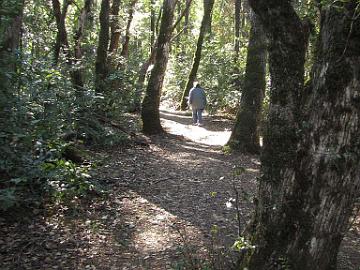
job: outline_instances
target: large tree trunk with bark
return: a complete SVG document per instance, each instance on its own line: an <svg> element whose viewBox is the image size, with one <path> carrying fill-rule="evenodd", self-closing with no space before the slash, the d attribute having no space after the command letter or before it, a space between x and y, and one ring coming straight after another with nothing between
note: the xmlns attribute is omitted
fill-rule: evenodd
<svg viewBox="0 0 360 270"><path fill-rule="evenodd" d="M144 99L142 103L142 110L141 114L143 123L143 132L147 134L163 133L163 129L160 122L159 108L160 102L160 97L168 59L170 41L173 29L173 25L174 13L177 0L165 0L163 6L163 12L160 29L157 42L155 63L150 76Z"/></svg>
<svg viewBox="0 0 360 270"><path fill-rule="evenodd" d="M109 26L110 4L110 0L102 0L101 6L100 17L100 26L99 39L96 58L95 67L95 88L98 93L104 93L106 86L105 81L108 74L107 61L107 53L109 41Z"/></svg>
<svg viewBox="0 0 360 270"><path fill-rule="evenodd" d="M255 14L253 14L248 47L245 78L239 110L237 115L236 122L231 134L228 144L230 148L245 153L259 153L260 148L259 139L258 126L260 119L266 83L265 81L266 73L266 37L261 24Z"/></svg>
<svg viewBox="0 0 360 270"><path fill-rule="evenodd" d="M272 253L272 248L276 249L278 247L271 244L276 243L277 237L275 233L277 226L275 215L279 201L282 184L286 177L285 172L292 172L295 165L296 149L298 141L297 132L297 102L303 88L304 65L305 59L305 44L302 24L289 1L263 0L259 1L251 0L250 4L269 36L269 44L268 48L270 77L271 81L270 90L270 105L268 117L268 121L264 135L264 144L261 157L262 167L262 175L259 180L257 206L252 227L256 230L252 240L257 247L252 257L251 269L263 269Z"/></svg>
<svg viewBox="0 0 360 270"><path fill-rule="evenodd" d="M298 119L300 136L297 149L289 156L290 160L276 175L281 176L279 184L268 169L263 172L269 176L262 177L259 190L259 201L256 208L256 221L254 225L253 242L256 246L255 251L249 259L247 265L250 270L277 269L281 266L287 269L328 270L336 269L336 259L340 243L349 226L349 220L353 212L354 204L360 193L360 140L358 135L360 131L360 101L359 97L360 85L359 67L360 63L360 20L356 20L357 1L337 2L323 10L317 61L314 66L311 91L307 99L309 103L299 108L307 108L307 112ZM261 6L262 11L269 12L269 6ZM291 50L299 50L300 43ZM278 20L285 16L278 13ZM253 6L260 8L254 0Z"/></svg>
<svg viewBox="0 0 360 270"><path fill-rule="evenodd" d="M200 63L201 59L202 46L206 35L210 27L211 21L211 16L214 3L214 0L204 0L204 13L203 18L201 24L200 31L198 39L195 53L191 70L181 99L181 103L180 108L181 110L185 110L187 106L187 98L189 94L190 89L192 88L195 80Z"/></svg>

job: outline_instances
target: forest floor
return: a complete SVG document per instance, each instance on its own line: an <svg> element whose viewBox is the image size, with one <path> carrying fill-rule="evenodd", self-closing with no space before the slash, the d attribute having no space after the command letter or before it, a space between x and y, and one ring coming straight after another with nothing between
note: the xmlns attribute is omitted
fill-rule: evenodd
<svg viewBox="0 0 360 270"><path fill-rule="evenodd" d="M124 270L137 269L231 269L235 257L231 247L237 237L239 223L242 228L249 219L252 208L251 197L255 192L260 163L258 157L224 153L222 147L229 137L232 121L227 119L215 116L205 116L205 125L201 127L191 125L191 116L187 113L161 110L162 124L167 131L166 135L149 137L146 144L134 144L130 146L93 151L93 155L102 160L101 164L92 173L93 178L97 179L107 191L106 197L98 197L91 200L75 200L68 204L60 204L43 209L35 209L29 219L11 221L0 217L0 269L120 269ZM357 221L345 239L339 257L339 270L360 270L360 220Z"/></svg>

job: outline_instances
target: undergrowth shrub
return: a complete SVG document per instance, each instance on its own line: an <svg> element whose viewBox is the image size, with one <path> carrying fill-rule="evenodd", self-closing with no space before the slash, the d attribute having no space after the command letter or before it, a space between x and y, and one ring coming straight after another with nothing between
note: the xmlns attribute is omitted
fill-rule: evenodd
<svg viewBox="0 0 360 270"><path fill-rule="evenodd" d="M64 154L70 143L75 142L76 145L113 145L122 143L128 139L127 135L112 127L111 121L123 122L122 116L123 112L116 102L121 101L125 102L121 94L111 96L113 104L108 104L109 96L101 96L94 92L90 81L81 91L75 90L69 77L69 70L56 68L46 60L33 59L30 55L19 54L17 60L21 66L17 72L8 73L0 67L1 78L5 77L11 82L5 91L1 91L0 104L3 109L0 115L0 210L7 210L13 207L29 206L35 204L39 204L44 198L49 196L58 199L68 199L75 196L82 196L97 189L97 185L91 181L88 173L91 163L85 166L82 162L76 162Z"/></svg>

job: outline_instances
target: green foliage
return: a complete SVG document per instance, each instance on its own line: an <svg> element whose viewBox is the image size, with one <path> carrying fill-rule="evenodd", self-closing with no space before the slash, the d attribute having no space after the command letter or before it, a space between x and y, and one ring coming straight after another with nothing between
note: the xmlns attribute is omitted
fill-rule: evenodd
<svg viewBox="0 0 360 270"><path fill-rule="evenodd" d="M100 116L120 120L124 109L120 107L125 103L122 92L118 91L116 95L107 93L103 96L98 95L94 90L92 81L94 60L93 52L96 47L96 38L89 34L86 35L83 48L88 61L81 61L75 66L70 66L63 54L58 65L54 67L52 49L56 34L56 27L51 8L47 1L37 0L32 2L28 2L25 7L21 50L7 54L7 62L1 61L0 76L1 82L0 103L2 110L0 114L0 209L5 210L15 206L30 205L41 201L45 195L55 195L58 199L80 196L96 189L96 185L90 181L87 172L89 168L65 159L63 155L68 145L67 141L74 140L78 143L112 145L123 142L128 137L99 121ZM85 86L80 89L75 89L71 78L72 71L80 69L84 71ZM131 87L128 81L133 81L133 77L126 75L123 84L127 87L124 92L128 91ZM9 21L5 15L0 22L0 30L4 31L7 26L5 22ZM69 10L69 18L76 18L77 8ZM6 1L6 7L13 8L11 4L17 1ZM2 2L2 13L7 10ZM68 21L69 26L76 25Z"/></svg>
<svg viewBox="0 0 360 270"><path fill-rule="evenodd" d="M242 237L238 237L236 241L234 243L232 247L234 250L239 251L254 250L255 248L255 246L251 245L251 243L243 237L241 236Z"/></svg>
<svg viewBox="0 0 360 270"><path fill-rule="evenodd" d="M224 44L216 40L211 40L204 44L202 63L200 67L198 77L200 82L203 82L202 85L206 90L208 98L208 110L211 114L219 110L226 110L230 111L237 107L240 97L240 93L239 89L236 89L234 83L234 72L235 66L232 48L232 43Z"/></svg>
<svg viewBox="0 0 360 270"><path fill-rule="evenodd" d="M41 167L47 179L49 186L50 190L58 200L71 199L75 197L84 196L87 192L92 191L97 189L96 185L90 181L90 176L88 173L88 168L83 166L78 166L71 161L67 161L63 159L56 159L58 160L44 162Z"/></svg>

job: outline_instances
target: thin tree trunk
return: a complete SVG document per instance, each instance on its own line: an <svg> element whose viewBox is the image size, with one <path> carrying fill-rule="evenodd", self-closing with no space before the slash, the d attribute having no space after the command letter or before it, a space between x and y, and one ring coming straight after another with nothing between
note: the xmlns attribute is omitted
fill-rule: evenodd
<svg viewBox="0 0 360 270"><path fill-rule="evenodd" d="M118 50L119 46L120 35L121 33L120 31L119 18L120 0L113 0L113 2L111 8L111 14L112 18L111 23L111 32L110 39L109 54L115 53Z"/></svg>
<svg viewBox="0 0 360 270"><path fill-rule="evenodd" d="M241 18L240 14L241 10L241 0L235 0L235 6L234 27L235 32L234 33L234 45L235 59L235 63L237 63L239 57L240 45L240 30Z"/></svg>
<svg viewBox="0 0 360 270"><path fill-rule="evenodd" d="M59 0L52 0L54 16L55 16L57 28L58 32L57 31L56 41L54 49L54 61L55 65L58 64L60 53L62 49L65 54L68 61L70 61L71 57L70 48L69 50L69 45L66 28L65 25L65 21L68 9L70 2L67 0L64 1L63 6L62 8Z"/></svg>
<svg viewBox="0 0 360 270"><path fill-rule="evenodd" d="M190 89L192 88L195 80L200 63L201 59L202 46L205 38L205 36L209 29L211 19L212 9L214 4L214 0L204 0L204 13L203 18L201 24L200 32L197 43L196 50L191 70L181 99L181 103L180 108L181 110L185 110L187 106L187 99L186 99L189 94Z"/></svg>
<svg viewBox="0 0 360 270"><path fill-rule="evenodd" d="M259 141L258 126L260 119L266 83L265 81L266 73L266 38L261 23L253 13L248 47L245 78L239 110L237 116L235 125L232 131L230 139L227 144L232 148L244 153L259 153L260 148Z"/></svg>
<svg viewBox="0 0 360 270"><path fill-rule="evenodd" d="M150 26L150 30L151 34L150 38L151 50L153 50L153 44L155 43L156 29L156 17L154 5L155 5L154 0L151 0L151 9Z"/></svg>
<svg viewBox="0 0 360 270"><path fill-rule="evenodd" d="M147 61L143 63L139 72L138 78L136 83L136 87L134 99L134 105L133 112L139 112L141 108L141 98L143 91L146 74L150 65L153 63L156 57L156 50L152 49L149 57Z"/></svg>
<svg viewBox="0 0 360 270"><path fill-rule="evenodd" d="M190 12L190 8L189 7L186 11L185 16L184 27L185 31L184 29L184 34L187 34L188 33L189 25ZM192 0L186 0L186 6L190 6L190 4Z"/></svg>
<svg viewBox="0 0 360 270"><path fill-rule="evenodd" d="M160 122L159 108L160 102L160 97L168 59L169 49L169 42L172 36L174 13L177 0L165 0L163 6L163 14L162 16L160 30L157 42L156 51L156 58L154 67L151 73L142 106L142 113L141 113L143 124L143 132L147 134L163 133L163 129Z"/></svg>
<svg viewBox="0 0 360 270"><path fill-rule="evenodd" d="M105 80L107 76L108 72L107 65L107 52L109 41L109 26L110 4L110 0L102 0L101 6L100 17L100 24L99 41L97 51L95 66L95 88L98 93L104 93L106 87Z"/></svg>
<svg viewBox="0 0 360 270"><path fill-rule="evenodd" d="M133 18L134 11L137 0L133 0L131 3L128 14L128 18L126 30L125 36L125 40L123 44L122 50L120 55L127 60L129 52L130 33L130 28Z"/></svg>
<svg viewBox="0 0 360 270"><path fill-rule="evenodd" d="M141 99L143 92L144 88L144 84L149 66L154 62L156 56L156 52L155 47L156 49L155 38L157 30L157 27L155 10L154 6L155 4L154 0L151 0L151 6L150 29L150 41L151 45L150 50L150 55L146 61L142 65L140 69L138 74L138 78L136 83L136 87L134 95L134 107L132 111L135 112L140 112L141 108ZM159 16L160 17L161 15L161 11L160 9Z"/></svg>
<svg viewBox="0 0 360 270"><path fill-rule="evenodd" d="M74 36L74 40L75 44L74 49L75 63L73 63L77 66L82 64L79 63L81 63L83 55L81 44L83 40L85 30L91 10L91 8L93 0L85 0L84 6L79 16L77 29ZM84 85L83 71L85 71L80 67L76 67L76 70L74 70L72 75L75 87L78 88L82 89Z"/></svg>
<svg viewBox="0 0 360 270"><path fill-rule="evenodd" d="M241 14L241 0L235 0L234 3L235 4L234 9L235 7L234 14L234 55L233 82L233 87L239 91L240 93L241 89L241 84L240 75L239 62L240 42L240 34Z"/></svg>

